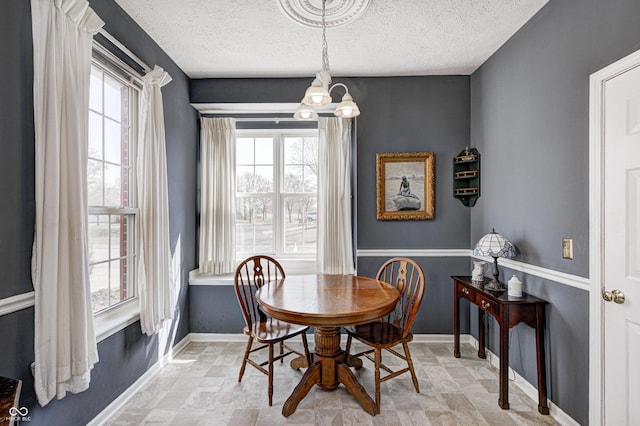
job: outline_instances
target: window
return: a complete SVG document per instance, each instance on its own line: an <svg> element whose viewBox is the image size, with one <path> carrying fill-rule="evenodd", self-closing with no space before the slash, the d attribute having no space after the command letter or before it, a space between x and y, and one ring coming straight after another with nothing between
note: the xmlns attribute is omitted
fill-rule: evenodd
<svg viewBox="0 0 640 426"><path fill-rule="evenodd" d="M317 192L318 180L317 173L318 143L317 130L259 131L238 130L236 150L236 252L239 259L255 254L269 254L281 259L315 259L317 235Z"/></svg>
<svg viewBox="0 0 640 426"><path fill-rule="evenodd" d="M137 208L135 202L135 176L134 145L139 89L132 82L131 75L127 75L115 62L105 59L95 51L91 70L87 182L89 213L88 221L89 265L92 307L94 314L105 310L136 297L136 281L135 277Z"/></svg>

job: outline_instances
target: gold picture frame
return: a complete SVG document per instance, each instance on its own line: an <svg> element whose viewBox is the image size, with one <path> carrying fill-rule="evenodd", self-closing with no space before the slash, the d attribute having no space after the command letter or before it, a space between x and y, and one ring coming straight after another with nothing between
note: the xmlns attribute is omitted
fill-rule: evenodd
<svg viewBox="0 0 640 426"><path fill-rule="evenodd" d="M434 152L411 152L409 153L376 153L377 211L377 220L430 220L435 218Z"/></svg>

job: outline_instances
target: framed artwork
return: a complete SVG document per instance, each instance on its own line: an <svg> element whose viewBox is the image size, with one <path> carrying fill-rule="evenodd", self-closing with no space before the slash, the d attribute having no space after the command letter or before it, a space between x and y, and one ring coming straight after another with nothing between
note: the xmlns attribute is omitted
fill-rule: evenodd
<svg viewBox="0 0 640 426"><path fill-rule="evenodd" d="M377 220L425 220L434 219L435 214L434 201L434 152L415 152L411 153L376 153L377 211Z"/></svg>

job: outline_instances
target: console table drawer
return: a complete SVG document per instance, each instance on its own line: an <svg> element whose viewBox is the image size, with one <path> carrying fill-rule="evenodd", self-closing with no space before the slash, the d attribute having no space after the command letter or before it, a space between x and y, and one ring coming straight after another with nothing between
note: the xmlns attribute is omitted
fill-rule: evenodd
<svg viewBox="0 0 640 426"><path fill-rule="evenodd" d="M536 297L523 293L521 297L516 298L509 296L507 291L499 293L489 291L486 287L490 279L485 277L482 282L474 282L471 276L451 276L454 280L454 344L453 353L456 358L460 358L460 299L467 299L480 309L476 309L478 328L478 357L486 360L485 343L485 319L488 312L499 324L500 349L499 388L498 405L503 409L509 409L508 393L509 379L508 369L509 353L509 329L519 323L524 322L535 329L536 341L535 345L538 376L538 411L542 414L549 414L546 390L545 341L545 307L547 302Z"/></svg>
<svg viewBox="0 0 640 426"><path fill-rule="evenodd" d="M486 312L498 314L500 312L496 303L486 298L481 294L476 294L475 303L478 306Z"/></svg>
<svg viewBox="0 0 640 426"><path fill-rule="evenodd" d="M459 297L462 297L467 299L472 302L475 302L475 291L472 290L467 287L462 286L458 289L458 293Z"/></svg>

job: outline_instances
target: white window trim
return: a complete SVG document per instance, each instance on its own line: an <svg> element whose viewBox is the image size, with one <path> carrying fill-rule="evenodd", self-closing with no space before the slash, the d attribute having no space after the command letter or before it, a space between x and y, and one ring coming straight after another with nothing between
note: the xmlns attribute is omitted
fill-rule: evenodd
<svg viewBox="0 0 640 426"><path fill-rule="evenodd" d="M197 268L189 272L189 285L198 286L233 286L235 273L217 275L211 274L201 274ZM287 276L315 275L317 273L316 264L316 259L297 259L277 258L283 267ZM236 259L238 264L245 259Z"/></svg>
<svg viewBox="0 0 640 426"><path fill-rule="evenodd" d="M94 329L97 343L105 339L139 320L140 314L139 300L137 294L136 296L123 302L94 314Z"/></svg>
<svg viewBox="0 0 640 426"><path fill-rule="evenodd" d="M93 313L96 342L100 342L139 320L140 316L140 310L137 273L134 273L134 296L105 309ZM137 123L139 115L139 100L143 77L127 64L94 40L92 56L92 65L95 60L103 68L110 65L119 68L130 77L128 83L132 91L136 91L137 102L131 107L135 118L130 123L130 133L134 143L130 150L130 173L135 173L136 153ZM135 223L134 228L134 272L139 251L139 210L137 206L133 207L116 208L105 206L95 206L88 209L91 214L133 214ZM130 188L130 196L136 199L137 195L137 181ZM123 78L106 69L108 73L117 78ZM130 101L134 95L130 91ZM105 65L104 60L110 62Z"/></svg>
<svg viewBox="0 0 640 426"><path fill-rule="evenodd" d="M282 140L278 140L277 134L283 137L290 136L319 137L317 129L236 129L236 138L247 137L257 137L274 138L274 156L273 167L278 171L274 180L274 201L278 206L277 212L274 211L273 224L275 234L284 235L284 221L280 207L281 199L281 186L284 170L282 166L284 145ZM317 270L317 258L316 253L311 254L303 253L298 254L292 253L282 253L281 241L276 241L275 253L270 253L283 267L288 275L296 275L315 274ZM233 274L228 278L221 276L194 274L193 279L190 274L190 283L194 285L224 285L228 279L233 285ZM256 254L252 253L237 252L237 264L246 258ZM250 196L260 196L260 194L253 194Z"/></svg>

